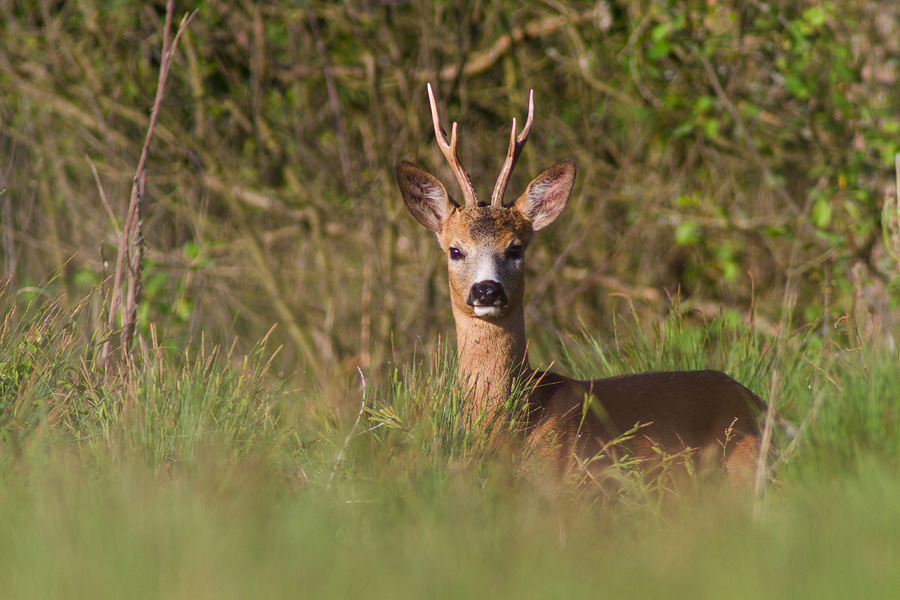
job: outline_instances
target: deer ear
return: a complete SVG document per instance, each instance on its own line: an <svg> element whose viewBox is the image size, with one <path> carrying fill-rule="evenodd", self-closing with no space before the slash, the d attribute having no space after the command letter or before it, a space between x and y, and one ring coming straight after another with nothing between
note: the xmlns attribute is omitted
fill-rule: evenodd
<svg viewBox="0 0 900 600"><path fill-rule="evenodd" d="M576 175L576 163L572 158L554 165L542 173L529 184L524 193L515 203L515 208L527 219L531 222L533 230L537 231L547 226L558 216L565 206L572 190Z"/></svg>
<svg viewBox="0 0 900 600"><path fill-rule="evenodd" d="M436 233L440 231L442 223L446 220L457 206L450 197L442 183L436 178L424 170L405 160L400 160L396 166L396 176L401 193L409 211L420 224Z"/></svg>

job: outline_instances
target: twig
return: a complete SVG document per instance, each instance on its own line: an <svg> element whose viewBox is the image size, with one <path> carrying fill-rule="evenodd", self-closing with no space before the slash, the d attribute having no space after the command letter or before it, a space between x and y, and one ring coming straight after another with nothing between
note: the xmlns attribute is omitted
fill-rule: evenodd
<svg viewBox="0 0 900 600"><path fill-rule="evenodd" d="M122 232L117 223L114 212L111 207L106 196L100 180L98 172L94 164L89 155L85 154L85 156L91 168L100 197L102 203L107 212L116 234L117 238L121 239Z"/></svg>
<svg viewBox="0 0 900 600"><path fill-rule="evenodd" d="M565 15L548 17L529 22L521 27L514 28L508 35L503 35L494 42L489 49L473 55L461 68L459 64L446 67L439 72L439 78L445 81L453 80L461 74L465 77L471 77L485 72L492 68L514 45L528 38L541 39L562 29L568 25L580 23L594 19L596 15L596 9L591 9L572 16ZM421 81L423 72L417 75Z"/></svg>
<svg viewBox="0 0 900 600"><path fill-rule="evenodd" d="M298 320L297 315L285 300L285 295L282 289L282 282L273 271L265 251L266 245L258 230L249 226L247 218L240 206L230 195L231 205L250 242L247 246L252 261L257 269L257 275L271 299L272 304L281 320L286 326L288 334L295 345L303 354L310 365L319 365L323 357L315 352L315 341L307 330L313 329L308 319L302 323Z"/></svg>
<svg viewBox="0 0 900 600"><path fill-rule="evenodd" d="M738 133L744 141L753 158L757 165L769 181L773 180L771 170L759 153L737 109L728 97L722 86L708 57L702 52L697 52L710 82L717 96L731 116L735 124ZM796 214L803 214L803 210L789 194L782 188L773 186L774 191L781 197L783 201L791 207ZM801 220L802 224L807 221Z"/></svg>
<svg viewBox="0 0 900 600"><path fill-rule="evenodd" d="M611 252L601 261L599 267L581 281L570 291L553 305L553 310L557 311L568 304L588 287L604 279L605 273L627 246L632 236L641 230L645 218L653 207L649 203L621 238L618 247ZM543 293L544 281L538 289ZM554 264L554 271L558 265ZM655 294L655 289L650 291Z"/></svg>
<svg viewBox="0 0 900 600"><path fill-rule="evenodd" d="M329 58L321 34L317 17L310 7L308 11L310 24L314 38L316 48L322 60L329 102L335 121L340 158L346 186L348 190L352 188L352 179L346 142L347 138L346 128L340 108L340 104Z"/></svg>
<svg viewBox="0 0 900 600"><path fill-rule="evenodd" d="M137 325L137 310L141 294L141 278L143 267L143 222L141 218L146 184L145 166L165 90L165 86L178 40L198 11L184 15L173 40L171 36L172 17L174 12L174 0L168 0L167 4L157 88L147 132L135 173L127 215L122 229L117 231L119 241L107 325L107 334L100 353L100 361L106 370L109 365L111 335L120 307L124 322L118 350L126 357ZM127 276L127 291L123 297L123 279ZM125 273L126 262L129 268Z"/></svg>
<svg viewBox="0 0 900 600"><path fill-rule="evenodd" d="M765 491L765 487L768 471L768 459L775 417L775 409L777 394L780 378L777 372L772 376L768 399L762 440L760 445L756 472L755 483L756 510L759 511L759 502L763 499Z"/></svg>
<svg viewBox="0 0 900 600"><path fill-rule="evenodd" d="M884 242L888 252L893 257L897 264L898 270L898 276L900 276L900 152L895 154L895 187L896 192L895 203L893 207L890 199L886 199L883 210L882 222Z"/></svg>
<svg viewBox="0 0 900 600"><path fill-rule="evenodd" d="M814 421L817 416L824 398L826 388L822 388L813 400L812 406L804 419L794 431L792 438L788 445L780 454L777 460L771 466L771 470L776 471L784 464L796 450L810 424Z"/></svg>
<svg viewBox="0 0 900 600"><path fill-rule="evenodd" d="M154 130L159 114L159 110L164 94L166 82L174 55L179 39L198 11L196 10L189 14L184 15L174 38L170 43L169 38L174 7L174 0L168 0L164 35L163 48L161 56L160 70L156 94L151 113L151 118L146 137L137 169L138 173L143 171L147 157ZM135 180L139 179L136 174Z"/></svg>
<svg viewBox="0 0 900 600"><path fill-rule="evenodd" d="M361 368L357 366L357 370L360 376L362 388L362 398L359 411L353 425L348 433L340 450L337 455L329 478L329 482L327 488L330 488L333 478L338 467L349 444L354 437L354 433L358 425L365 410L367 401L367 381Z"/></svg>
<svg viewBox="0 0 900 600"><path fill-rule="evenodd" d="M535 20L513 29L510 33L497 38L490 47L467 58L464 65L455 64L442 68L436 74L434 69L417 69L411 73L412 78L421 83L432 82L437 78L443 81L453 81L460 77L469 78L483 74L495 66L516 44L528 39L541 39L558 32L568 26L589 22L596 18L596 9L590 9L573 15L552 16ZM335 79L365 79L367 75L365 66L332 65L325 71L302 64L296 64L288 74L275 73L286 81L292 82L296 79L320 76L331 77ZM618 97L616 91L603 85L602 92Z"/></svg>
<svg viewBox="0 0 900 600"><path fill-rule="evenodd" d="M16 263L15 251L13 237L13 223L12 210L9 196L6 192L5 188L0 187L0 202L2 202L2 220L4 224L3 239L4 237L4 249L6 257L6 278L0 278L0 290L6 285L10 285L15 277Z"/></svg>

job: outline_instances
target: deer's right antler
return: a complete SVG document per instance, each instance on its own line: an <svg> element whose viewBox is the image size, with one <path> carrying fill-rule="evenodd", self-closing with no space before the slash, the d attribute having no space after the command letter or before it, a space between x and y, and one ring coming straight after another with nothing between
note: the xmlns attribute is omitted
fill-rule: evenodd
<svg viewBox="0 0 900 600"><path fill-rule="evenodd" d="M457 122L452 122L450 140L448 141L441 125L436 103L430 83L427 88L435 133L438 145L451 167L462 190L465 207L472 207L477 206L476 193L469 177L459 160L457 153Z"/></svg>

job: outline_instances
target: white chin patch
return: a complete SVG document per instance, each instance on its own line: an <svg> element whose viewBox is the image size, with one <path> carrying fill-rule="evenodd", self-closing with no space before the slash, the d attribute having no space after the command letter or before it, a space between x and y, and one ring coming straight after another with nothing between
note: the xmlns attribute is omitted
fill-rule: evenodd
<svg viewBox="0 0 900 600"><path fill-rule="evenodd" d="M473 308L475 316L482 317L492 317L499 316L501 311L500 307L492 306L474 306Z"/></svg>

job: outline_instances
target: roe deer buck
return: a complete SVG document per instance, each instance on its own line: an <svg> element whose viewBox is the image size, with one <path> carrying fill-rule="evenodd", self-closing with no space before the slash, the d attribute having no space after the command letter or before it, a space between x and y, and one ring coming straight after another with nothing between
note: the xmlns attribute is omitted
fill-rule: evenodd
<svg viewBox="0 0 900 600"><path fill-rule="evenodd" d="M462 190L463 204L456 202L437 178L403 159L396 166L397 181L408 209L420 224L436 233L441 249L447 254L451 303L456 326L460 377L477 409L499 409L515 387L524 384L530 389L522 413L514 416L525 433L526 446L562 472L593 461L615 437L641 425L627 444L627 450L642 460L657 457L660 449L668 453L697 451L704 462L720 456L730 480L749 482L756 469L761 436L758 417L765 406L758 396L722 372L710 370L637 373L580 382L551 372L533 371L528 362L523 306L524 254L534 232L548 226L564 209L575 182L576 165L573 159L557 163L535 178L516 201L507 203L502 200L510 175L525 144L533 122L533 90L530 96L526 122L519 136L514 118L506 157L489 203L478 200L472 184L457 155L457 125L454 121L448 141L442 128L431 85L427 86L436 139Z"/></svg>

